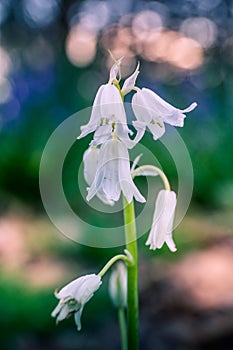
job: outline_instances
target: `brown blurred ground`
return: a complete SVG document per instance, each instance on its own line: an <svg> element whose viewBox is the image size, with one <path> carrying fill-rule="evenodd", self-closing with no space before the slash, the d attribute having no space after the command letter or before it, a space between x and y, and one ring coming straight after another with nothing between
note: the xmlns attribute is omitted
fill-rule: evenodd
<svg viewBox="0 0 233 350"><path fill-rule="evenodd" d="M149 253L140 241L140 331L141 347L146 350L168 350L172 349L185 350L220 349L229 350L233 349L233 239L231 226L232 222L231 216L224 216L219 214L210 217L197 215L185 218L175 235L178 242L178 252L174 255L160 252ZM73 251L81 248L59 235L44 218L37 218L31 214L25 215L18 213L8 213L0 218L0 268L3 275L22 281L25 289L33 289L40 293L47 293L50 298L54 289L79 275L87 272L90 268L81 253L74 259ZM84 326L81 333L76 332L72 321L66 321L56 328L52 319L49 332L42 334L35 329L28 329L27 333L21 333L14 335L18 350L37 349L50 349L67 350L71 349L90 350L120 349L117 320L107 296L106 290L102 290L91 302L84 314ZM46 314L49 320L50 309L45 307L40 313ZM97 315L95 301L99 304L102 292L106 293L101 301L102 305L97 306ZM51 299L51 310L55 303L55 299ZM106 261L103 250L101 260Z"/></svg>

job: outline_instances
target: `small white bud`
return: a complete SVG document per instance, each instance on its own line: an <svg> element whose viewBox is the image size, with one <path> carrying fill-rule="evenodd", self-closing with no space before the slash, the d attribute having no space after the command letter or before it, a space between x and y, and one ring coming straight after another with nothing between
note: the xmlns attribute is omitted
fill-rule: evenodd
<svg viewBox="0 0 233 350"><path fill-rule="evenodd" d="M109 293L112 301L114 305L118 308L122 307L126 307L127 291L127 270L125 264L121 262L118 262L112 273L110 277L109 284Z"/></svg>

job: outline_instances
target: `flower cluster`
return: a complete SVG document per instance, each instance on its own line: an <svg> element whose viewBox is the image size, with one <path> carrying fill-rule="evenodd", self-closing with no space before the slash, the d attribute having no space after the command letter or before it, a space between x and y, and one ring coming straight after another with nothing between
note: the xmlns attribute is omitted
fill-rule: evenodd
<svg viewBox="0 0 233 350"><path fill-rule="evenodd" d="M104 203L108 205L112 205L119 200L122 193L129 204L133 198L140 202L145 202L145 199L133 182L132 172L130 168L129 151L141 140L147 128L152 133L154 141L158 139L165 133L165 124L182 127L186 116L184 113L192 111L196 107L197 103L192 103L190 106L183 110L177 108L165 101L152 90L145 88L140 89L136 85L136 80L139 73L139 63L133 74L127 78L122 86L120 85L121 75L121 63L122 59L118 59L113 66L110 71L108 83L100 86L97 92L88 124L81 127L81 133L79 139L91 133L94 133L90 146L84 153L84 176L88 186L87 201L91 200L95 195ZM151 249L161 248L163 243L167 243L171 251L175 251L175 246L171 236L173 222L176 203L176 194L168 189L161 191L157 199L153 223L147 242ZM126 112L124 106L124 96L133 90L135 92L132 98L132 108L136 118L132 123L135 130L135 136L128 126ZM150 175L152 174L144 171L141 175Z"/></svg>
<svg viewBox="0 0 233 350"><path fill-rule="evenodd" d="M191 104L188 108L181 110L174 107L165 101L151 90L145 88L141 89L135 86L136 80L139 73L139 64L134 73L126 80L121 89L120 84L120 69L122 58L111 67L108 83L100 86L98 90L93 104L91 116L88 124L81 127L81 133L78 139L82 138L90 133L94 132L94 137L90 144L90 148L84 153L84 171L86 181L89 187L88 190L87 200L92 199L95 195L106 204L112 205L118 200L122 191L128 202L131 202L133 197L140 202L146 201L134 184L131 178L129 156L128 149L132 148L141 140L147 127L150 130L155 140L161 137L165 131L164 122L176 126L183 126L185 115L184 113L192 110L196 107L196 103ZM127 119L123 102L124 96L134 89L136 92L132 99L132 107L137 120L132 123L137 132L135 137L131 139L132 133L127 124Z"/></svg>

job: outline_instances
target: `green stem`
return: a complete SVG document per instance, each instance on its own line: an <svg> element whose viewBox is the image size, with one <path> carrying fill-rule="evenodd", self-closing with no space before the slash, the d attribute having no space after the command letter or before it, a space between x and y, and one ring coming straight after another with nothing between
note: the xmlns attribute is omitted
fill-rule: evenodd
<svg viewBox="0 0 233 350"><path fill-rule="evenodd" d="M121 339L122 350L127 350L127 339L126 324L125 315L125 311L123 307L119 307L121 308L118 308L118 318L120 327Z"/></svg>
<svg viewBox="0 0 233 350"><path fill-rule="evenodd" d="M171 190L169 182L166 176L162 170L157 167L150 165L145 165L137 168L132 172L132 178L133 178L139 174L143 173L143 171L150 171L150 172L160 176L164 184L165 189L170 191Z"/></svg>
<svg viewBox="0 0 233 350"><path fill-rule="evenodd" d="M127 274L127 322L128 326L127 330L128 336L128 350L139 350L138 333L138 263L137 242L134 207L134 202L128 203L126 199L123 199L124 205L124 219L125 225L126 247L128 251L129 251L133 258L134 264L130 266L128 264L127 269L128 273Z"/></svg>
<svg viewBox="0 0 233 350"><path fill-rule="evenodd" d="M121 260L125 261L127 264L132 265L132 262L129 256L121 254L120 254L118 255L117 255L110 259L107 263L101 270L98 274L100 277L104 277L103 276L116 261Z"/></svg>

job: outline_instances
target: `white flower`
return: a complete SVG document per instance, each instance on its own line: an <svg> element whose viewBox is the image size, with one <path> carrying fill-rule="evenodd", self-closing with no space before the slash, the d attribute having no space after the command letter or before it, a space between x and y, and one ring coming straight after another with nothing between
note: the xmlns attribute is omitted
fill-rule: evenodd
<svg viewBox="0 0 233 350"><path fill-rule="evenodd" d="M99 161L97 170L94 181L88 191L87 200L89 200L92 198L100 191L106 196L107 200L113 201L115 202L119 200L122 191L129 204L132 200L134 196L138 202L145 202L145 200L133 182L130 171L130 166L128 150L125 144L119 140L115 138L111 140L104 143L100 148Z"/></svg>
<svg viewBox="0 0 233 350"><path fill-rule="evenodd" d="M95 98L93 105L91 116L87 125L81 126L81 135L77 138L79 139L85 136L90 133L95 131L94 138L92 145L96 145L101 144L110 139L114 130L117 134L119 128L119 137L124 139L128 139L128 134L132 132L128 129L126 116L122 99L119 90L115 86L108 83L104 85L100 86Z"/></svg>
<svg viewBox="0 0 233 350"><path fill-rule="evenodd" d="M161 190L158 195L156 202L155 210L153 220L152 226L147 240L146 245L150 245L150 249L154 250L158 248L159 250L165 242L171 251L175 253L176 249L175 244L172 237L172 231L175 211L176 203L176 196L175 192L167 190Z"/></svg>
<svg viewBox="0 0 233 350"><path fill-rule="evenodd" d="M96 147L89 147L85 152L83 157L84 165L84 176L85 180L89 186L91 186L94 180L97 170L99 159L100 149ZM114 201L107 199L106 195L104 193L100 188L96 195L102 202L109 205L113 205Z"/></svg>
<svg viewBox="0 0 233 350"><path fill-rule="evenodd" d="M72 314L74 314L75 321L78 330L81 330L81 317L84 306L91 298L96 290L99 288L102 283L100 276L93 274L89 274L91 275L86 275L78 278L71 282L60 290L60 292L54 294L59 299L59 303L53 311L51 315L53 317L57 317L56 320L57 323L67 318Z"/></svg>
<svg viewBox="0 0 233 350"><path fill-rule="evenodd" d="M119 261L111 274L109 281L109 293L114 305L119 308L120 307L126 307L127 291L127 270L125 264Z"/></svg>
<svg viewBox="0 0 233 350"><path fill-rule="evenodd" d="M192 103L187 109L181 110L171 105L164 100L151 90L146 88L142 88L144 89L139 89L133 97L132 102L132 106L137 119L133 123L136 129L141 131L141 137L142 137L147 126L151 132L155 140L159 138L164 134L165 130L164 123L167 123L171 125L178 126L182 127L184 123L184 118L186 117L184 113L192 111L197 105L196 103Z"/></svg>

